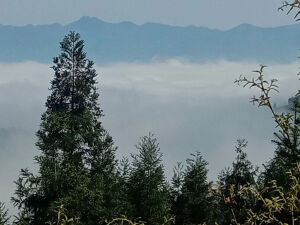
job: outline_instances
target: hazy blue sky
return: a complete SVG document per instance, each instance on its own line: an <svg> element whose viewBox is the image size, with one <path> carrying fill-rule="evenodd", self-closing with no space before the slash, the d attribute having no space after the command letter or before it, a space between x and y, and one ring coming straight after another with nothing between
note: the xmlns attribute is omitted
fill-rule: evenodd
<svg viewBox="0 0 300 225"><path fill-rule="evenodd" d="M83 0L4 0L0 0L0 24L20 25L29 24L41 24L57 22L65 24L73 21L83 16L95 16L106 21L114 22L125 21L131 21L139 24L147 22L156 22L175 25L188 25L205 26L215 28L227 29L242 23L248 23L260 26L275 26L289 24L294 22L291 16L286 16L284 12L280 12L276 9L281 5L282 0L205 0Z"/></svg>

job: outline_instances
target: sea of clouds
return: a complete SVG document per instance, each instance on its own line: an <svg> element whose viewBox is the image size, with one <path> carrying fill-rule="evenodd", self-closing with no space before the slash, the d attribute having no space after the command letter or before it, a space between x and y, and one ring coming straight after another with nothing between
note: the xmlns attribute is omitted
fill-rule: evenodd
<svg viewBox="0 0 300 225"><path fill-rule="evenodd" d="M257 92L253 89L243 88L234 84L234 80L242 74L250 78L257 75L250 71L259 69L259 65L255 63L221 61L202 64L195 64L187 61L175 60L155 61L149 64L127 63L119 63L106 66L95 66L98 73L100 98L99 102L105 115L102 119L103 125L110 133L118 147L117 154L118 158L138 152L134 147L140 136L146 135L150 132L154 133L158 139L162 153L167 177L172 177L172 169L177 161L185 161L189 154L200 150L209 164L209 180L216 180L219 172L226 166L230 166L234 156L234 147L237 138L246 138L249 142L247 150L250 159L257 165L264 163L273 155L274 147L271 141L276 130L275 125L269 111L252 105L248 100ZM35 133L39 126L41 113L45 110L44 104L49 93L49 83L53 76L51 65L40 64L35 62L26 62L22 63L0 64L0 200L8 203L15 189L13 181L17 179L19 170L26 167L37 170L32 157L40 153L35 146ZM265 70L266 79L275 78L279 79L280 93L274 93L274 101L279 106L287 105L287 99L297 92L299 85L297 74L299 62L289 64L269 65Z"/></svg>

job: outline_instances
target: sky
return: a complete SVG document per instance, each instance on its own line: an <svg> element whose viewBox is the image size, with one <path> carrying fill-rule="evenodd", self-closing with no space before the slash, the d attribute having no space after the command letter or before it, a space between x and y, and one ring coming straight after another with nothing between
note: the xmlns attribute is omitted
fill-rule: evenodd
<svg viewBox="0 0 300 225"><path fill-rule="evenodd" d="M11 25L39 24L58 23L66 24L74 21L84 16L94 16L109 22L117 22L130 21L138 24L142 24L148 22L154 22L173 25L186 26L191 25L222 29L228 29L243 23L247 23L263 27L278 26L294 23L292 16L286 16L284 12L280 12L276 9L282 4L282 0L204 0L84 0L53 0L49 1L45 0L0 0L0 24Z"/></svg>

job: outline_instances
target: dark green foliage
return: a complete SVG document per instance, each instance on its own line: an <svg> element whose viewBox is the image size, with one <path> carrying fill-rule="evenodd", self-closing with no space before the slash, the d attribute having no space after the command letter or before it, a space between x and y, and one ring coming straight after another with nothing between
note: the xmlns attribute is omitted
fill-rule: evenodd
<svg viewBox="0 0 300 225"><path fill-rule="evenodd" d="M208 189L210 184L207 181L207 177L208 169L206 168L208 164L203 158L203 157L198 151L196 154L192 154L192 158L187 160L187 167L185 173L184 181L182 189L183 201L183 218L184 224L198 224L203 223L208 221L210 212L210 205Z"/></svg>
<svg viewBox="0 0 300 225"><path fill-rule="evenodd" d="M24 211L20 211L16 217L15 215L15 218L13 222L13 225L29 225L30 223L30 217L28 217L28 216Z"/></svg>
<svg viewBox="0 0 300 225"><path fill-rule="evenodd" d="M238 139L237 141L237 145L235 148L236 156L236 160L232 163L232 167L222 171L219 177L219 181L220 185L225 186L229 190L232 184L236 185L237 189L241 189L244 185L251 185L255 184L255 177L257 174L257 170L247 158L247 154L246 153L243 149L247 147L247 141L243 139Z"/></svg>
<svg viewBox="0 0 300 225"><path fill-rule="evenodd" d="M164 174L164 169L162 163L162 155L156 138L151 133L150 135L141 137L140 141L135 147L140 151L136 154L132 155L133 161L129 179L129 198L133 208L133 217L136 218L140 217L144 221L148 223L146 224L153 225L162 224L163 220L163 217L168 215L170 206L169 203L169 191Z"/></svg>
<svg viewBox="0 0 300 225"><path fill-rule="evenodd" d="M207 181L207 175L208 171L206 167L208 163L203 159L202 155L197 151L196 154L192 154L192 158L187 160L187 165L186 169L182 172L182 167L179 163L174 170L174 175L172 180L173 194L173 199L172 212L175 214L176 224L199 224L210 221L211 209L211 200L209 193L209 184Z"/></svg>
<svg viewBox="0 0 300 225"><path fill-rule="evenodd" d="M115 193L113 193L117 196L118 202L118 213L115 213L119 216L120 215L125 215L129 218L132 217L133 213L133 207L130 201L129 200L130 177L131 165L129 162L128 158L125 157L120 160L118 168L118 181L117 183L118 187Z"/></svg>
<svg viewBox="0 0 300 225"><path fill-rule="evenodd" d="M184 181L184 171L183 166L181 162L178 162L176 166L174 167L173 171L173 175L171 185L172 183L171 194L171 214L175 216L175 220L176 224L182 224L183 222L183 201L182 188Z"/></svg>
<svg viewBox="0 0 300 225"><path fill-rule="evenodd" d="M80 221L86 225L104 223L105 219L114 216L114 211L117 206L117 202L114 197L114 193L116 186L117 174L116 169L115 150L112 139L103 128L99 119L103 115L97 102L99 94L97 93L96 80L97 73L93 67L93 62L87 59L84 50L84 43L79 34L71 31L61 43L61 55L53 59L54 66L52 67L55 73L54 78L51 82L51 93L46 102L46 111L42 116L42 121L37 135L38 139L36 145L42 152L35 159L39 166L39 174L35 176L26 170L22 170L19 180L16 182L17 186L16 194L13 200L31 224L43 224L48 221L54 221L57 206L64 205L68 217L80 217Z"/></svg>
<svg viewBox="0 0 300 225"><path fill-rule="evenodd" d="M246 221L249 209L254 209L255 205L255 201L249 198L245 198L237 193L244 187L255 187L256 185L255 177L257 176L257 170L247 158L247 154L245 153L244 149L247 145L247 141L243 139L237 139L237 145L235 148L236 156L236 160L232 163L232 167L227 169L223 170L219 176L219 180L218 182L221 188L222 192L219 200L219 204L222 214L220 215L220 219L219 223L226 224L230 224L232 219L242 224Z"/></svg>
<svg viewBox="0 0 300 225"><path fill-rule="evenodd" d="M300 133L299 120L300 122L299 112L300 106L298 100L299 97L295 96L293 104L291 108L292 113L288 114L290 119L289 131L286 135L281 131L274 133L276 139L272 141L276 146L274 157L265 165L264 164L265 170L261 174L259 180L262 188L269 189L273 187L275 181L278 186L282 187L282 191L285 195L291 190L291 186L294 181L290 179L289 172L295 169L300 161ZM289 222L290 218L290 213L284 210L277 216L280 216L281 221ZM277 195L276 193L268 191L263 193L263 198L271 198ZM261 212L260 208L257 212Z"/></svg>
<svg viewBox="0 0 300 225"><path fill-rule="evenodd" d="M4 203L0 202L0 225L8 225L9 223L10 216L9 218L8 214L8 211L5 206Z"/></svg>
<svg viewBox="0 0 300 225"><path fill-rule="evenodd" d="M292 112L291 117L292 122L290 126L289 132L287 135L279 131L278 133L274 133L276 139L272 141L276 146L275 154L273 158L266 164L265 169L261 176L261 180L264 186L269 186L272 180L276 180L278 185L287 188L290 186L290 180L286 173L290 170L296 167L296 163L300 162L300 126L299 128L300 119L299 115L300 107L298 97L294 98L293 106L291 109Z"/></svg>

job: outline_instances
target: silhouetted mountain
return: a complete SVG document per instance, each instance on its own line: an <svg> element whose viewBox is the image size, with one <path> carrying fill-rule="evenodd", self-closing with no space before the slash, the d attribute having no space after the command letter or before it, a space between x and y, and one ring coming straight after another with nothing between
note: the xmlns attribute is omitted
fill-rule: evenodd
<svg viewBox="0 0 300 225"><path fill-rule="evenodd" d="M86 49L92 59L98 63L110 63L122 61L129 62L135 61L142 62L146 62L150 61L154 58L165 59L170 58L183 57L195 62L201 62L213 60L252 61L263 63L283 63L297 60L298 53L298 48L300 48L300 24L270 28L260 28L247 24L243 24L226 31L193 26L185 27L172 26L153 23L147 23L143 25L137 25L129 22L115 23L109 23L93 17L83 17L77 21L64 26L59 24L16 26L8 26L0 25L0 61L5 62L17 62L30 60L47 63L51 63L52 57L57 55L59 51L59 47L58 43L70 30L74 30L80 33L86 42Z"/></svg>

